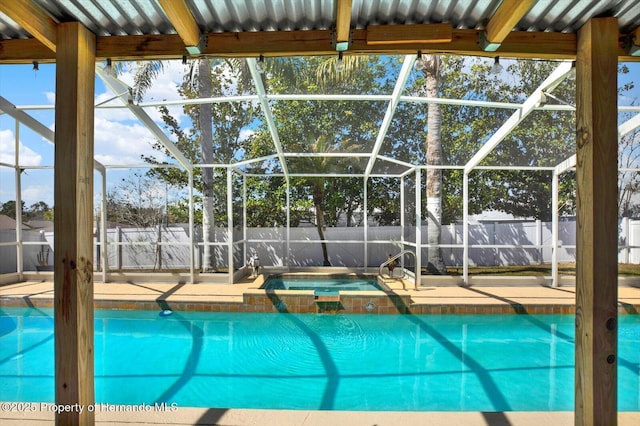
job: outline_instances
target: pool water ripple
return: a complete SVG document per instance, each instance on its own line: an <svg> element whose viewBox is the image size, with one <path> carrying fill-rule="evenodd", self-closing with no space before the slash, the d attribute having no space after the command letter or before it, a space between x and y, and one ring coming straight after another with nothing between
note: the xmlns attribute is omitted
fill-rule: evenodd
<svg viewBox="0 0 640 426"><path fill-rule="evenodd" d="M320 315L176 312L167 318L149 311L95 311L95 355L96 401L118 404L173 402L180 406L344 410L445 410L450 411L573 410L574 317L558 315L449 316L389 315ZM0 401L54 401L53 363L53 324L51 311L5 308L0 313ZM640 350L640 315L624 315L619 320L619 410L640 411Z"/></svg>

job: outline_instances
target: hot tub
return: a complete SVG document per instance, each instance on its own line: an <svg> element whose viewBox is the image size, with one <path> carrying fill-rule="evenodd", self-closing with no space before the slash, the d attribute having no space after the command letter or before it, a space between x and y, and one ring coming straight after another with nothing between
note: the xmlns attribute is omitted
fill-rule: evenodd
<svg viewBox="0 0 640 426"><path fill-rule="evenodd" d="M276 290L313 290L317 294L337 294L341 291L386 291L388 290L384 284L380 283L375 275L364 275L360 274L350 275L346 274L316 275L284 274L270 276L261 287L261 289Z"/></svg>

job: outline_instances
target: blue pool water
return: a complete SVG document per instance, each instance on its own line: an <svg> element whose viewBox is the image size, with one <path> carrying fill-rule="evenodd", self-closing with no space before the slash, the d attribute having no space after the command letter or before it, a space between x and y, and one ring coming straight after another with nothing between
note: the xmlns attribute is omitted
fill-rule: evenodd
<svg viewBox="0 0 640 426"><path fill-rule="evenodd" d="M574 316L548 315L461 316L411 315L320 315L174 312L170 317L151 311L97 311L95 315L95 381L97 402L117 404L174 403L179 406L353 410L444 410L449 411L572 410L574 397ZM25 401L54 402L53 320L51 310L37 309L5 308L0 311L0 401ZM624 315L619 320L619 410L640 412L640 315Z"/></svg>
<svg viewBox="0 0 640 426"><path fill-rule="evenodd" d="M294 278L288 277L274 277L268 279L265 283L262 288L267 289L305 290L315 290L316 293L330 293L337 294L341 291L364 291L383 290L375 278L371 279L363 278L345 278L323 279Z"/></svg>

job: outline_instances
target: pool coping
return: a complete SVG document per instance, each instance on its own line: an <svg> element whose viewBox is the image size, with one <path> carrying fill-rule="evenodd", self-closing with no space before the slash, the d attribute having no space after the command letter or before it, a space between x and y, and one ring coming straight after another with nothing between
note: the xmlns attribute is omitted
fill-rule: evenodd
<svg viewBox="0 0 640 426"><path fill-rule="evenodd" d="M238 409L204 408L178 407L175 411L125 412L117 408L127 406L113 406L115 411L97 411L95 418L97 425L127 424L132 425L164 424L169 425L213 425L228 426L249 425L272 426L324 426L328 424L341 425L368 425L383 424L387 426L433 426L437 425L464 426L506 425L537 426L541 424L551 424L555 426L574 425L574 413L570 411L492 412L476 412L432 411L416 412L380 411L337 411ZM37 411L35 412L0 412L0 422L6 426L29 424L51 424L54 420L54 412ZM638 425L640 420L640 412L618 412L618 426Z"/></svg>
<svg viewBox="0 0 640 426"><path fill-rule="evenodd" d="M318 300L312 290L265 290L259 288L265 280L262 276L237 284L138 283L134 282L106 283L94 283L94 308L99 309L124 309L220 312L360 313L395 314L575 314L575 286L550 287L542 285L522 286L466 286L420 287L418 291L405 283L406 291L402 287L402 281L386 279L385 283L390 291L341 291L339 302ZM53 281L31 280L0 286L0 306L31 307L47 308L53 306ZM618 314L640 314L640 287L630 286L619 286Z"/></svg>

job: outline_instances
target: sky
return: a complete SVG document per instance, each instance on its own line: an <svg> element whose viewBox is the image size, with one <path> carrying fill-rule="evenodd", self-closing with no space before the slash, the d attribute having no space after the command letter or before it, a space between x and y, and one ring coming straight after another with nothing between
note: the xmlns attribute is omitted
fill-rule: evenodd
<svg viewBox="0 0 640 426"><path fill-rule="evenodd" d="M95 116L94 151L95 159L104 164L115 166L145 163L140 156L153 154L160 159L164 159L161 153L156 152L151 148L155 138L127 109L97 108ZM0 65L0 95L13 104L21 107L38 106L34 109L26 108L26 112L53 131L55 119L52 107L55 101L55 64L40 64L36 72L31 65ZM19 154L21 165L42 167L53 165L53 145L24 125L18 129L20 145ZM53 207L53 171L49 169L26 169L22 176L22 197L26 207L41 200ZM176 90L181 82L185 67L180 61L171 61L146 95L144 101L181 99ZM14 119L3 113L0 117L0 163L15 164L15 150L16 128ZM0 167L0 203L15 199L15 171L7 167ZM95 105L110 100L115 95L96 77ZM182 126L190 126L180 106L174 106L169 109ZM125 170L108 170L109 181L113 185L127 175ZM147 113L162 127L159 113L156 108L146 108ZM133 76L130 71L126 71L118 77L128 85L133 85ZM104 105L121 105L120 100L111 100ZM99 199L101 190L96 181L95 197Z"/></svg>
<svg viewBox="0 0 640 426"><path fill-rule="evenodd" d="M15 164L15 139L18 131L20 164L29 167L22 175L22 198L27 208L38 201L43 201L53 207L53 155L53 145L23 125L16 131L15 121L5 114L0 114L0 163ZM160 154L152 150L153 136L127 109L98 108L95 115L95 159L104 164L111 165L144 164L140 155ZM54 113L52 107L55 101L55 64L41 64L36 72L31 65L0 65L0 95L12 103L21 107L35 106L24 110L50 129L54 129ZM144 101L180 99L177 89L187 68L179 61L170 61L146 95ZM13 168L0 166L0 203L15 199L15 173ZM630 73L619 76L619 86L633 79L637 84L630 98L620 99L619 104L628 104L635 100L640 100L640 63L629 63ZM94 103L98 104L115 97L97 77ZM124 169L108 171L110 189L131 173ZM182 126L190 126L181 106L173 106L169 109ZM162 127L159 114L156 108L146 108L147 113ZM126 71L118 77L129 85L133 85L132 71ZM97 173L94 199L99 200L101 190ZM107 105L121 104L116 100L110 101Z"/></svg>

